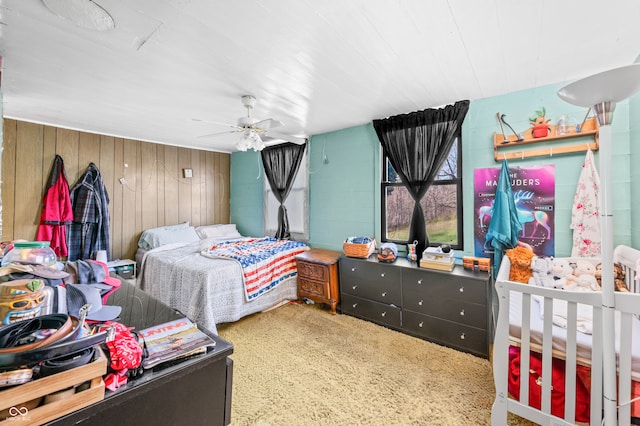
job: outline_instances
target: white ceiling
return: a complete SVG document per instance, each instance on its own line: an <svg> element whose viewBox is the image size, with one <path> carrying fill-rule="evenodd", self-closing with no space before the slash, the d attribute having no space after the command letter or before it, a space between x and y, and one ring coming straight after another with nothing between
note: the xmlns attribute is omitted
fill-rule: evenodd
<svg viewBox="0 0 640 426"><path fill-rule="evenodd" d="M485 0L94 0L112 16L116 28L104 31L81 28L74 21L57 16L39 0L0 0L0 53L3 58L1 89L5 117L139 140L232 153L237 134L205 138L197 136L228 130L223 125L195 122L193 118L233 124L246 113L239 99L245 93L258 98L252 116L259 119L274 118L284 123L281 133L307 136L363 124L371 120L442 105L464 99L472 100L548 84L568 81L634 62L640 53L640 2L633 0L543 0L537 1ZM81 12L91 5L91 0L64 0Z"/></svg>

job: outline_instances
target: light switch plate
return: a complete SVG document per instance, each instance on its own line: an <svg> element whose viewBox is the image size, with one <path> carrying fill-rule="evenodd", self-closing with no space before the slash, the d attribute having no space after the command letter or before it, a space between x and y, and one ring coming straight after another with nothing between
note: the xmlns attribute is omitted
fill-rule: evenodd
<svg viewBox="0 0 640 426"><path fill-rule="evenodd" d="M192 178L193 176L193 170L189 168L184 168L183 170L183 174L184 178Z"/></svg>

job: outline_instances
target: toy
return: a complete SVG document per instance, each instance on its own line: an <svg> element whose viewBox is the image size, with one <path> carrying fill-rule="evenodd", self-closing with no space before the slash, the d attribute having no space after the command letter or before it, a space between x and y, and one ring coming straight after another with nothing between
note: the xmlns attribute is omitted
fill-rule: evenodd
<svg viewBox="0 0 640 426"><path fill-rule="evenodd" d="M540 138L548 136L550 132L550 128L548 125L550 119L545 119L546 111L545 107L543 107L539 110L535 111L535 115L532 116L528 119L533 127L532 130L532 134L534 138Z"/></svg>
<svg viewBox="0 0 640 426"><path fill-rule="evenodd" d="M564 289L567 283L567 276L572 275L573 269L568 260L563 258L553 258L552 263L551 272L551 276L554 281L554 288Z"/></svg>
<svg viewBox="0 0 640 426"><path fill-rule="evenodd" d="M552 265L552 259L548 257L539 256L535 256L532 258L531 265L532 276L528 282L531 285L535 285L545 287L549 287L553 288L555 283L551 275Z"/></svg>
<svg viewBox="0 0 640 426"><path fill-rule="evenodd" d="M616 262L614 265L614 287L615 291L630 292L626 284L626 274L621 264ZM598 286L601 288L602 284L601 285L602 265L603 264L599 263L596 265L596 269L594 275L597 281Z"/></svg>
<svg viewBox="0 0 640 426"><path fill-rule="evenodd" d="M596 291L600 290L595 276L596 268L592 263L582 260L578 260L573 263L573 273L567 276L567 284L564 289L575 291Z"/></svg>
<svg viewBox="0 0 640 426"><path fill-rule="evenodd" d="M511 264L509 276L509 280L527 284L532 276L531 265L532 259L534 255L533 251L524 247L518 246L505 252L505 254L510 260Z"/></svg>

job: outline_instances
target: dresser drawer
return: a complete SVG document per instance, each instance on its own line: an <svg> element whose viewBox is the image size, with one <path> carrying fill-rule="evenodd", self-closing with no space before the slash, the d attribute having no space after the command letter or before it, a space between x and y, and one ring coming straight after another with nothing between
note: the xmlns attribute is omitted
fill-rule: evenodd
<svg viewBox="0 0 640 426"><path fill-rule="evenodd" d="M457 349L475 354L484 357L488 357L488 339L486 330L476 328L445 320L439 319L409 311L403 311L403 329L411 333L429 340Z"/></svg>
<svg viewBox="0 0 640 426"><path fill-rule="evenodd" d="M340 269L341 292L387 304L391 304L399 306L401 302L401 272L400 268L381 265L373 262L357 261L350 259L341 258Z"/></svg>
<svg viewBox="0 0 640 426"><path fill-rule="evenodd" d="M487 306L453 299L440 298L434 299L428 294L418 298L403 297L403 309L426 315L459 323L486 330L487 328Z"/></svg>
<svg viewBox="0 0 640 426"><path fill-rule="evenodd" d="M342 312L348 314L370 320L377 323L397 328L401 327L401 309L397 307L353 296L346 294L342 294Z"/></svg>
<svg viewBox="0 0 640 426"><path fill-rule="evenodd" d="M439 301L445 299L466 301L481 305L487 305L487 282L482 280L478 280L461 277L453 274L426 271L406 268L403 272L403 293L405 301L414 300L428 297L430 299L434 301Z"/></svg>
<svg viewBox="0 0 640 426"><path fill-rule="evenodd" d="M328 266L298 260L297 265L298 275L308 279L311 279L324 282L329 282L329 275Z"/></svg>

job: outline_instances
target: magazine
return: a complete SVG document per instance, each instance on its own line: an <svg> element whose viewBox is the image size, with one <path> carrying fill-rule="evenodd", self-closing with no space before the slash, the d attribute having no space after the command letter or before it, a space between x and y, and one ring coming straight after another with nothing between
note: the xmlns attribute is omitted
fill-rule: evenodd
<svg viewBox="0 0 640 426"><path fill-rule="evenodd" d="M142 365L145 369L149 369L166 362L202 353L206 353L209 349L215 347L215 341L209 336L197 328L197 325L192 322L187 318L182 318L144 329L139 331L139 335L143 338L149 355L143 360Z"/></svg>

